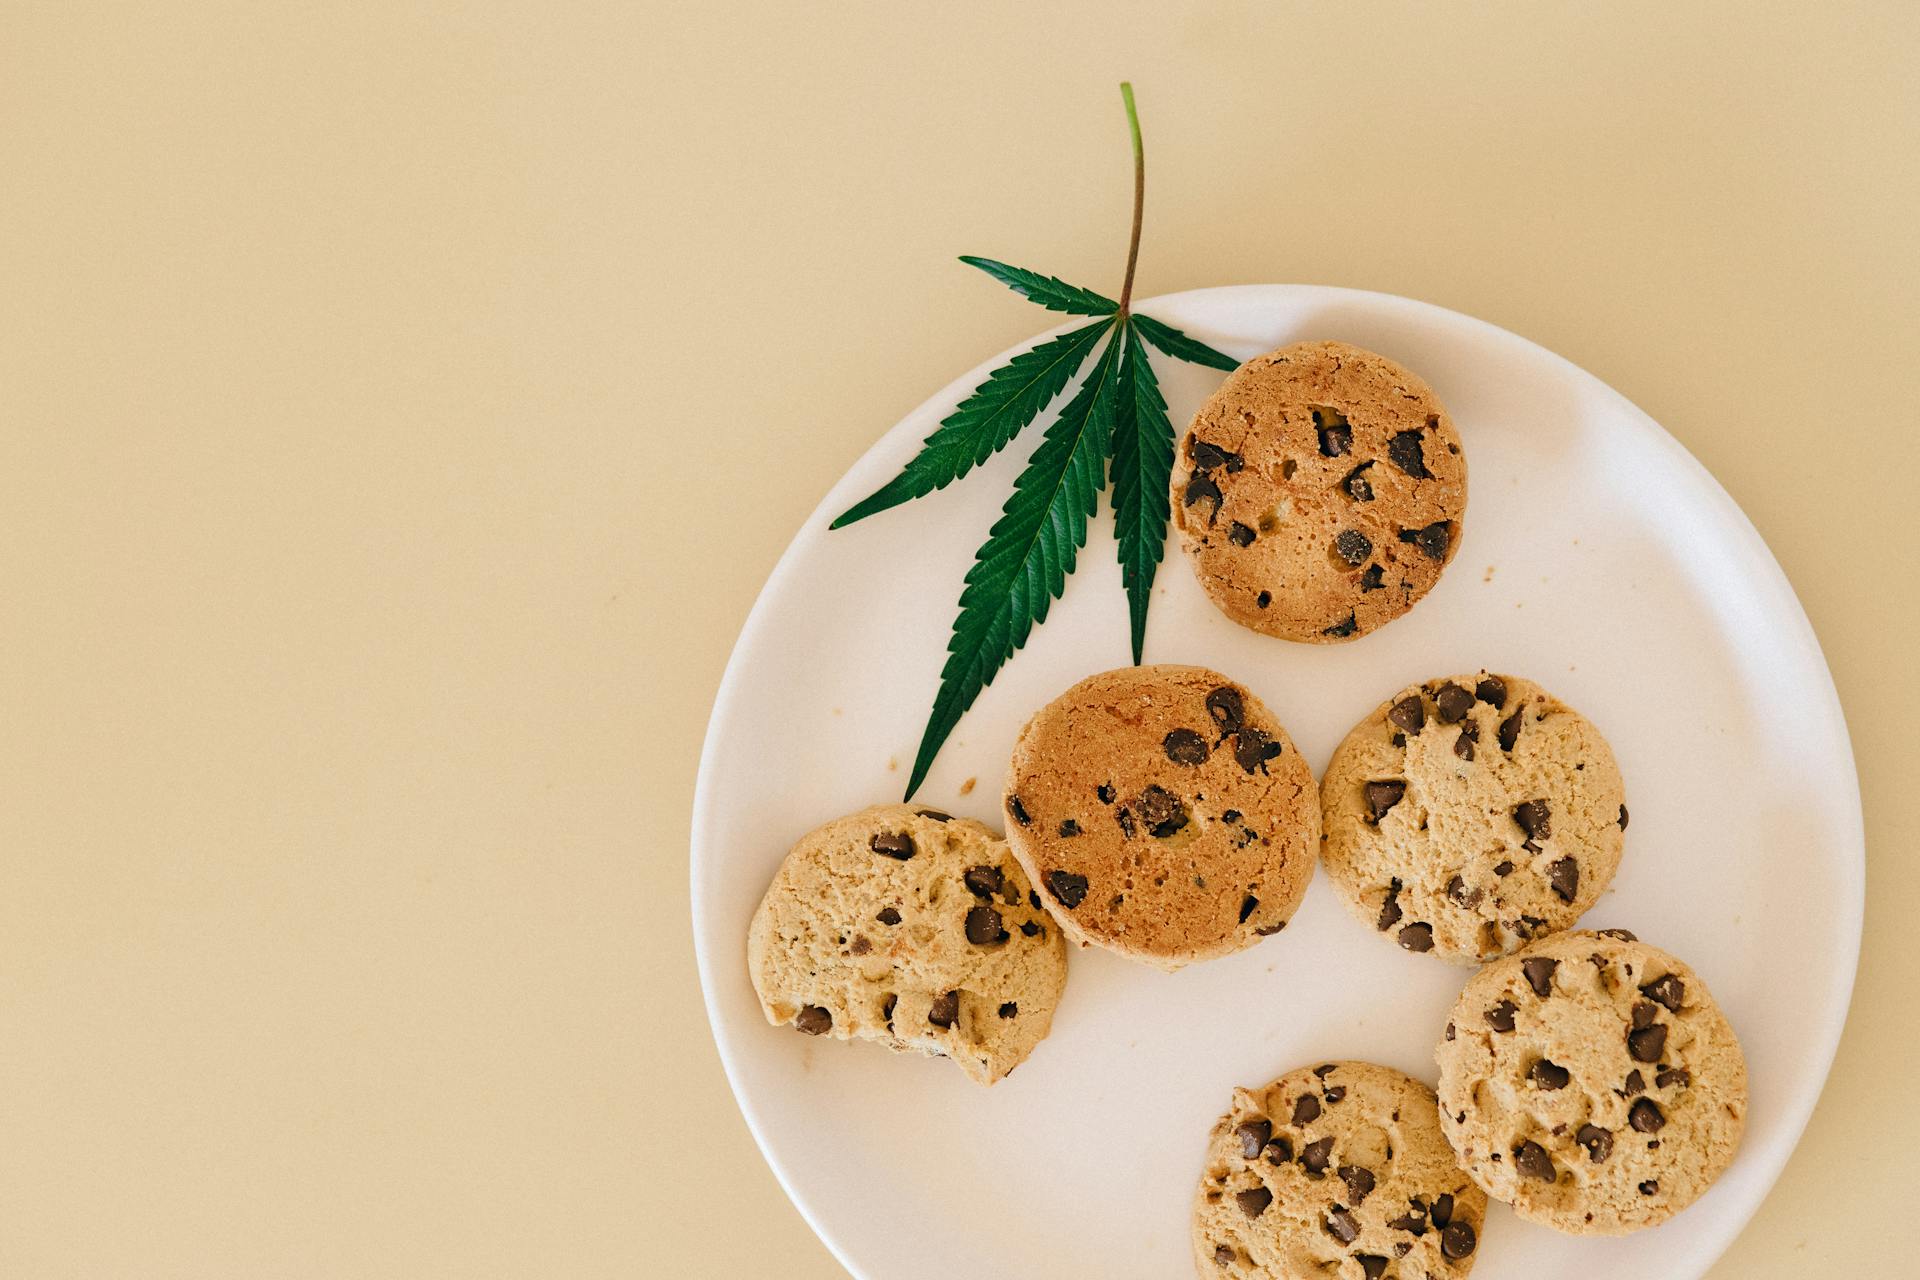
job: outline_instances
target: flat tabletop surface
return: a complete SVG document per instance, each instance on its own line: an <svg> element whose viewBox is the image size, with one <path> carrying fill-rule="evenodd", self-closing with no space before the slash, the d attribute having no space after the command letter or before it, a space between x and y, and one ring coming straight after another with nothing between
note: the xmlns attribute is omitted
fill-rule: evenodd
<svg viewBox="0 0 1920 1280"><path fill-rule="evenodd" d="M1788 1277L1880 1269L1920 1167L1920 1115L1905 1099L1916 1054L1920 818L1907 802L1920 697L1911 650L1920 456L1911 393L1920 334L1920 85L1909 72L1920 14L1900 3L1805 7L977 4L941 10L874 3L816 6L335 5L291 10L67 4L0 15L0 513L0 1030L0 1274L71 1276L844 1276L784 1198L733 1105L708 1032L689 937L687 838L693 777L712 697L737 630L791 533L866 446L935 389L1052 320L952 259L985 253L1113 292L1123 267L1132 173L1115 83L1136 85L1149 158L1141 295L1241 282L1321 282L1405 294L1484 318L1558 351L1636 401L1710 469L1767 538L1818 632L1850 722L1869 835L1866 928L1852 1012L1827 1089L1784 1176L1713 1276Z"/></svg>

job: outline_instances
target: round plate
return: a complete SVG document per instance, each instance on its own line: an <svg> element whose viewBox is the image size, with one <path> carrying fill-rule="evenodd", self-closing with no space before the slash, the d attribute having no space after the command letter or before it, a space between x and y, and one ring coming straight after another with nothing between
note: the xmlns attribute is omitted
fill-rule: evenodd
<svg viewBox="0 0 1920 1280"><path fill-rule="evenodd" d="M1477 320L1408 299L1331 288L1252 286L1179 293L1140 308L1239 358L1307 338L1338 338L1383 353L1423 375L1453 414L1470 460L1470 497L1457 559L1412 613L1358 642L1323 647L1280 642L1234 626L1211 606L1173 545L1154 589L1145 660L1207 664L1247 684L1280 717L1318 774L1347 729L1386 695L1416 680L1485 667L1531 677L1583 711L1611 740L1633 814L1620 874L1584 924L1629 928L1696 967L1742 1036L1753 1088L1745 1142L1731 1168L1699 1202L1661 1227L1622 1239L1564 1237L1492 1206L1474 1280L1591 1276L1696 1277L1725 1249L1778 1176L1816 1100L1840 1035L1858 956L1865 855L1856 776L1833 683L1799 602L1756 531L1720 486L1659 426L1595 378L1534 344ZM1097 950L1077 950L1053 1033L1011 1078L985 1091L947 1063L801 1035L763 1021L744 964L750 916L787 847L819 822L899 795L935 690L963 576L1035 442L1037 430L947 490L835 532L827 520L893 476L937 423L1004 355L953 383L896 426L843 478L794 539L753 609L720 686L701 763L692 828L692 906L700 970L719 1051L749 1125L797 1207L856 1277L1167 1277L1191 1274L1187 1219L1208 1129L1233 1090L1325 1058L1367 1058L1433 1081L1433 1046L1467 970L1402 950L1353 921L1318 877L1288 930L1242 953L1166 975ZM995 825L1010 745L1026 716L1082 676L1129 662L1127 620L1105 503L1063 599L961 722L917 799ZM1154 356L1178 430L1221 375Z"/></svg>

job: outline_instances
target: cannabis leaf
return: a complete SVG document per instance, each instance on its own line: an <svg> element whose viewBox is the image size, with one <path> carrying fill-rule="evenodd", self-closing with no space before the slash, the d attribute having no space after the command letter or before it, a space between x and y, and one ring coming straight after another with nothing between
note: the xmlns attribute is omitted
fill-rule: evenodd
<svg viewBox="0 0 1920 1280"><path fill-rule="evenodd" d="M1097 345L1101 348L1091 372L1047 427L966 576L939 686L906 789L910 800L962 715L1046 616L1072 573L1110 470L1122 581L1128 598L1132 660L1141 661L1151 587L1164 549L1175 438L1146 344L1180 360L1231 371L1239 362L1160 321L1135 313L1130 306L1144 212L1144 153L1131 84L1120 85L1131 135L1135 174L1132 226L1125 277L1119 302L1054 277L982 257L960 258L1047 310L1102 318L1038 344L996 369L941 422L898 476L833 520L835 529L947 486L1003 448L1057 399Z"/></svg>

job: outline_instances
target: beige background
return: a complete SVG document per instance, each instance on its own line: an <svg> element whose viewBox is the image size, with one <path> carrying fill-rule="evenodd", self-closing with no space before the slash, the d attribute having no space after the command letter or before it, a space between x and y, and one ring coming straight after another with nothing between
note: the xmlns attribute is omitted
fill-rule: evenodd
<svg viewBox="0 0 1920 1280"><path fill-rule="evenodd" d="M703 722L730 643L780 548L834 478L905 409L1048 320L951 260L978 251L1116 289L1129 194L1117 79L1138 84L1151 164L1143 294L1241 281L1324 281L1406 293L1490 319L1565 353L1643 405L1702 459L1751 514L1796 584L1832 661L1859 754L1873 864L1860 987L1833 1078L1793 1164L1717 1276L1880 1273L1911 1211L1920 1115L1912 1105L1920 898L1912 772L1920 709L1913 652L1920 189L1920 20L1908 4L904 5L169 5L9 4L0 14L0 1183L0 1274L25 1277L839 1275L760 1161L725 1086L701 1011L687 926L686 820Z"/></svg>

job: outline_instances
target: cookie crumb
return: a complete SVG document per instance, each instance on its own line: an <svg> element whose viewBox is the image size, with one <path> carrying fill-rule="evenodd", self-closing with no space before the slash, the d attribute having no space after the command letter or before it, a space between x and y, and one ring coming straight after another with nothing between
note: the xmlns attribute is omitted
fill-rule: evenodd
<svg viewBox="0 0 1920 1280"><path fill-rule="evenodd" d="M965 796L971 794L977 784L977 777L970 776L962 782L958 788L958 795Z"/></svg>

